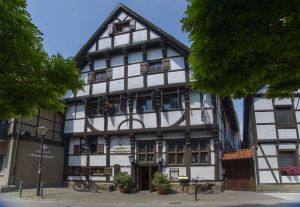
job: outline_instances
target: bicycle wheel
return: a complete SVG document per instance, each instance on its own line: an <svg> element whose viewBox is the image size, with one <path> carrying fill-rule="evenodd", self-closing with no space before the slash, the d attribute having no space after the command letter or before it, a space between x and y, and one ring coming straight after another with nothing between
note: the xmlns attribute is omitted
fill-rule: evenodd
<svg viewBox="0 0 300 207"><path fill-rule="evenodd" d="M84 184L81 182L76 182L75 184L74 182L73 189L76 191L83 191L84 187Z"/></svg>
<svg viewBox="0 0 300 207"><path fill-rule="evenodd" d="M187 189L187 193L191 195L195 194L195 185L189 185Z"/></svg>
<svg viewBox="0 0 300 207"><path fill-rule="evenodd" d="M98 187L96 183L92 182L91 181L89 188L90 186L90 191L93 192L98 192Z"/></svg>

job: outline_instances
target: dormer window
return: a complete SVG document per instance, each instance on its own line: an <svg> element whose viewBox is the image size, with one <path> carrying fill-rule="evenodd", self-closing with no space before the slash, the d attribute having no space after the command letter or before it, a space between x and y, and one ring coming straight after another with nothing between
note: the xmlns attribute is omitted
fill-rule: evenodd
<svg viewBox="0 0 300 207"><path fill-rule="evenodd" d="M125 21L127 22L117 23L115 25L115 33L117 34L126 32L130 31L130 21Z"/></svg>

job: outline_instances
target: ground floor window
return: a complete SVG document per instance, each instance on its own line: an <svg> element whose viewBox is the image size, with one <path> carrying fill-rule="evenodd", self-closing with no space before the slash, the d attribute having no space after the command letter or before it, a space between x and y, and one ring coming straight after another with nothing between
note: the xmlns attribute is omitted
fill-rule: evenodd
<svg viewBox="0 0 300 207"><path fill-rule="evenodd" d="M177 179L179 176L179 168L170 168L170 179Z"/></svg>
<svg viewBox="0 0 300 207"><path fill-rule="evenodd" d="M155 142L143 142L138 144L138 159L139 163L155 163Z"/></svg>
<svg viewBox="0 0 300 207"><path fill-rule="evenodd" d="M297 151L279 151L279 164L280 170L282 175L300 175L300 171L298 155Z"/></svg>
<svg viewBox="0 0 300 207"><path fill-rule="evenodd" d="M167 142L167 163L170 164L184 164L184 147L185 145L183 140L181 141L180 141L171 140Z"/></svg>
<svg viewBox="0 0 300 207"><path fill-rule="evenodd" d="M195 141L192 141L191 144L191 160L192 164L198 164L202 165L209 164L210 160L209 151L209 141L207 140L199 140Z"/></svg>

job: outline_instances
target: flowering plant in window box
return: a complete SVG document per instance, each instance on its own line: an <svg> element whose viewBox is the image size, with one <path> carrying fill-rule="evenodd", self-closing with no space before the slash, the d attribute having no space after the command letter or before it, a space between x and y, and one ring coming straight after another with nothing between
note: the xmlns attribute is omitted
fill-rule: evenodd
<svg viewBox="0 0 300 207"><path fill-rule="evenodd" d="M300 167L294 166L283 166L285 167L281 167L280 170L282 175L300 175Z"/></svg>

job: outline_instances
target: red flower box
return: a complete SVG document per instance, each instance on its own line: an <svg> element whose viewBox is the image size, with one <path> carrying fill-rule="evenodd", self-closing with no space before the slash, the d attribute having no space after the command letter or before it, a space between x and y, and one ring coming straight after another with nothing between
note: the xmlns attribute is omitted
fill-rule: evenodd
<svg viewBox="0 0 300 207"><path fill-rule="evenodd" d="M300 175L300 167L294 166L285 166L280 168L282 176L283 175Z"/></svg>

